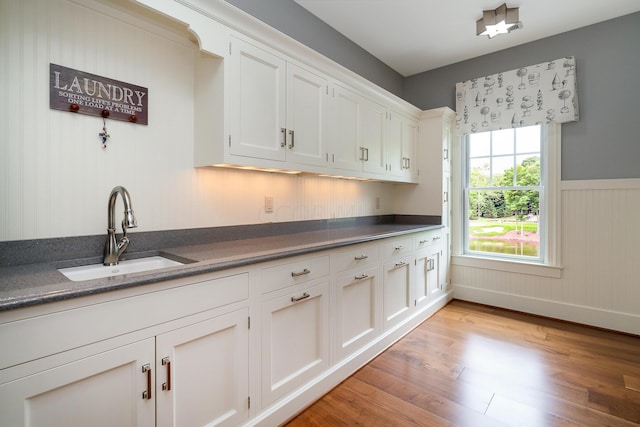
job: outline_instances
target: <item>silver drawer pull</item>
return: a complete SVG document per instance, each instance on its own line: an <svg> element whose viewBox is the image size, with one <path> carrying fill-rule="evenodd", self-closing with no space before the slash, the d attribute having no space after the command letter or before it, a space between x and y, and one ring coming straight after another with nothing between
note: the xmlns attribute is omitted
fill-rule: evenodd
<svg viewBox="0 0 640 427"><path fill-rule="evenodd" d="M291 302L297 302L305 299L310 297L310 294L306 292L304 292L302 296L298 297L291 297Z"/></svg>
<svg viewBox="0 0 640 427"><path fill-rule="evenodd" d="M364 254L357 256L354 257L355 260L363 260L368 258L368 255Z"/></svg>
<svg viewBox="0 0 640 427"><path fill-rule="evenodd" d="M440 239L442 237L438 236L437 236L432 238L434 239L432 240L436 241Z"/></svg>
<svg viewBox="0 0 640 427"><path fill-rule="evenodd" d="M309 274L310 272L310 270L306 268L304 270L296 272L291 272L291 276L293 277L297 277Z"/></svg>
<svg viewBox="0 0 640 427"><path fill-rule="evenodd" d="M150 400L152 397L152 393L151 389L152 383L152 369L150 364L146 364L142 366L142 373L147 375L146 376L146 390L143 391L142 395L142 399L146 400Z"/></svg>
<svg viewBox="0 0 640 427"><path fill-rule="evenodd" d="M404 246L402 245L398 245L400 246L396 246L395 249L397 251L404 249Z"/></svg>
<svg viewBox="0 0 640 427"><path fill-rule="evenodd" d="M356 280L360 280L370 277L366 274L358 274L360 275L356 275L355 278Z"/></svg>
<svg viewBox="0 0 640 427"><path fill-rule="evenodd" d="M422 245L428 243L428 240L423 240L419 241L419 244Z"/></svg>
<svg viewBox="0 0 640 427"><path fill-rule="evenodd" d="M402 261L398 262L395 263L395 267L401 267L407 264L406 262Z"/></svg>

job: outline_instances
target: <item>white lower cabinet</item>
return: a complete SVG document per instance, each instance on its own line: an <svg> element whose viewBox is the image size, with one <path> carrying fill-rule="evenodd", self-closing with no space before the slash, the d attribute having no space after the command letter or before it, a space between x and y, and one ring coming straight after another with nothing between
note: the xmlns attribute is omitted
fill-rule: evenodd
<svg viewBox="0 0 640 427"><path fill-rule="evenodd" d="M446 289L446 267L443 250L444 244L443 240L444 234L442 231L434 232L422 233L416 236L416 247L415 270L414 301L415 306L419 308L429 304Z"/></svg>
<svg viewBox="0 0 640 427"><path fill-rule="evenodd" d="M429 298L434 281L434 271L432 267L432 256L429 248L421 249L416 253L415 266L415 282L413 299L415 307L421 307L425 305L429 302Z"/></svg>
<svg viewBox="0 0 640 427"><path fill-rule="evenodd" d="M132 290L55 303L50 306L26 308L0 314L0 424L10 426L194 426L277 425L323 394L446 303L448 232L432 230L312 254L252 265L223 277L215 273L153 284Z"/></svg>
<svg viewBox="0 0 640 427"><path fill-rule="evenodd" d="M190 325L131 344L122 346L49 369L0 386L0 409L3 425L18 426L183 426L189 425L230 426L236 425L248 417L248 309L243 309ZM83 349L68 351L70 355Z"/></svg>
<svg viewBox="0 0 640 427"><path fill-rule="evenodd" d="M431 302L433 296L439 293L442 289L440 278L441 250L441 245L436 245L418 251L416 255L416 273L414 301L415 306L419 308Z"/></svg>
<svg viewBox="0 0 640 427"><path fill-rule="evenodd" d="M276 296L266 295L267 300L262 303L262 358L261 362L262 378L262 406L267 406L288 393L310 381L328 368L329 364L329 285L327 281L315 284L307 284L280 292Z"/></svg>
<svg viewBox="0 0 640 427"><path fill-rule="evenodd" d="M335 289L335 335L334 339L335 345L335 360L340 360L362 347L381 333L382 329L382 280L381 267L377 266L366 270L356 272L339 277L334 283Z"/></svg>
<svg viewBox="0 0 640 427"><path fill-rule="evenodd" d="M156 380L157 426L233 426L248 418L248 309L242 309L156 336Z"/></svg>
<svg viewBox="0 0 640 427"><path fill-rule="evenodd" d="M0 385L0 424L7 426L132 426L155 426L154 375L155 340L150 338L135 343L119 347L33 374L5 384ZM76 353L80 354L82 350L70 350L71 354Z"/></svg>
<svg viewBox="0 0 640 427"><path fill-rule="evenodd" d="M384 274L383 281L383 326L385 330L405 320L411 313L412 304L411 299L411 267L413 260L412 256L401 257L384 264L383 269Z"/></svg>

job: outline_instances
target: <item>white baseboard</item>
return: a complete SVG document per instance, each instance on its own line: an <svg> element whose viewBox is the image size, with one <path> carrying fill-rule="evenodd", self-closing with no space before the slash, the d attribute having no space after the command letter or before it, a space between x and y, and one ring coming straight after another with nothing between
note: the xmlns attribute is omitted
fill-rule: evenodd
<svg viewBox="0 0 640 427"><path fill-rule="evenodd" d="M476 288L458 284L453 284L453 290L454 298L532 314L544 316L621 332L640 335L640 316L632 314L606 310L591 307L511 294Z"/></svg>

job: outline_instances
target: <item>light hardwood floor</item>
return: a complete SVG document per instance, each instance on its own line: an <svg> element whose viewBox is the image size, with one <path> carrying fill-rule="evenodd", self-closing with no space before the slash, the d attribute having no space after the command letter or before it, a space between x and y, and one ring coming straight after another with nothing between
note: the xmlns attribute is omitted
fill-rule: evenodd
<svg viewBox="0 0 640 427"><path fill-rule="evenodd" d="M448 305L288 423L288 427L305 426L625 426L640 425L640 338L525 314L454 300Z"/></svg>

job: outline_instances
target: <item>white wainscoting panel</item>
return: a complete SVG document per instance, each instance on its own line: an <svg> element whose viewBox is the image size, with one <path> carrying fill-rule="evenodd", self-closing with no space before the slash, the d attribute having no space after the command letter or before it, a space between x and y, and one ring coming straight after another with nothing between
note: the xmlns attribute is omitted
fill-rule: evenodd
<svg viewBox="0 0 640 427"><path fill-rule="evenodd" d="M551 278L452 264L452 278L454 297L567 320L640 335L640 179L627 180L565 181L562 186L562 226L561 235L563 268L561 278Z"/></svg>

